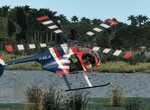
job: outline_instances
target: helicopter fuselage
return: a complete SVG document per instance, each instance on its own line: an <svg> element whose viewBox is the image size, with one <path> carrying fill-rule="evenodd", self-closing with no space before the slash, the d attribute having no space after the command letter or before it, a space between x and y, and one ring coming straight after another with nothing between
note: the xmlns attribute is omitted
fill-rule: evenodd
<svg viewBox="0 0 150 110"><path fill-rule="evenodd" d="M49 52L48 52L34 56L32 56L20 59L15 60L8 62L6 62L6 65L12 65L20 63L30 62L35 61L41 64L43 69L44 70L45 70L56 73L57 74L67 74L76 73L80 71L89 71L93 68L98 66L99 64L99 59L93 54L89 52L83 51L78 51L76 46L71 46L69 47L65 44L61 44L63 45L59 45L49 48Z"/></svg>

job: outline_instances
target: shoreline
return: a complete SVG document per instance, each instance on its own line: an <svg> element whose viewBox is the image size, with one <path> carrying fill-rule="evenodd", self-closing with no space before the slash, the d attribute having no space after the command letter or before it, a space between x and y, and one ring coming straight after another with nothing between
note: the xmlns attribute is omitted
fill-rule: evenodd
<svg viewBox="0 0 150 110"><path fill-rule="evenodd" d="M111 62L101 63L100 66L92 70L95 72L102 72L117 73L133 73L137 72L150 73L150 63L139 63L135 65L131 65L125 62L121 61L114 61L116 62L109 61ZM28 62L30 63L25 63L13 65L9 65L4 69L9 70L42 70L42 68L40 64L36 62Z"/></svg>

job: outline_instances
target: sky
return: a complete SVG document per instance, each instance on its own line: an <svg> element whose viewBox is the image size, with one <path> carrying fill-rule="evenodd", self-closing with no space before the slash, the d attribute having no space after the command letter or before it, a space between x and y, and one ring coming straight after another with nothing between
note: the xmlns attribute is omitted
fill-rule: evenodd
<svg viewBox="0 0 150 110"><path fill-rule="evenodd" d="M72 16L76 15L80 20L83 17L93 19L95 18L103 20L110 18L115 18L119 21L126 23L130 23L127 20L130 15L136 15L134 16L140 15L144 15L150 18L150 0L0 0L0 7L7 5L11 7L12 8L16 6L23 6L27 5L31 7L29 8L36 8L38 9L43 8L47 8L51 10L52 11L56 11L57 13L57 15L62 14L63 14L70 20Z"/></svg>

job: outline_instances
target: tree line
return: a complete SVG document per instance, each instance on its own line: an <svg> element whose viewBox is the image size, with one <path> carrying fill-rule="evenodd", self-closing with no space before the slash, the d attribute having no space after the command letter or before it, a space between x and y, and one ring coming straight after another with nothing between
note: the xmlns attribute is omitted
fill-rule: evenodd
<svg viewBox="0 0 150 110"><path fill-rule="evenodd" d="M1 48L6 44L30 43L38 43L42 42L52 44L60 43L63 39L59 36L56 35L37 21L36 22L36 18L42 16L46 15L55 22L58 26L58 27L62 29L64 33L67 37L67 39L77 40L78 39L88 31L92 29L94 27L105 21L98 18L91 19L84 17L80 19L75 15L71 17L71 20L68 20L66 16L63 14L58 15L57 12L46 8L34 9L36 8L30 8L30 6L26 5L24 6L17 6L13 8L10 8L10 6L4 6L0 7L0 38ZM115 26L114 26L110 29L103 32L99 33L94 36L93 35L94 39L90 37L87 37L85 41L84 37L82 40L88 44L95 44L95 43L99 46L104 47L108 47L126 49L138 49L141 47L146 47L146 49L150 49L150 22L148 17L143 15L131 15L126 19L132 22L130 23L132 24L127 24L119 21L115 18L112 19L119 22L119 24Z"/></svg>

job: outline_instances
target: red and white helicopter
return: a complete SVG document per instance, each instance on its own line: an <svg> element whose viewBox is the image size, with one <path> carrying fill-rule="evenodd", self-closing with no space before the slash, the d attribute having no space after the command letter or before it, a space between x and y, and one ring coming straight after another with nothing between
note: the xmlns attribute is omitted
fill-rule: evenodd
<svg viewBox="0 0 150 110"><path fill-rule="evenodd" d="M130 58L128 57L132 56L132 52L128 51L117 50L113 50L109 48L106 48L94 47L89 51L79 51L77 47L74 43L66 43L58 45L48 48L49 50L48 52L44 53L34 56L32 56L7 62L4 62L2 58L0 58L0 76L2 76L4 70L6 65L12 65L20 63L30 62L34 61L40 63L42 66L43 70L45 70L58 74L62 75L65 82L68 88L66 91L71 91L76 90L93 88L106 86L110 84L110 82L106 84L93 86L90 81L86 73L84 72L89 71L90 71L94 68L99 66L100 64L100 58L98 53L110 53L111 55L118 56L124 58ZM72 88L67 78L67 75L72 74L76 74L78 73L82 73L88 85L88 87L76 88ZM64 36L63 32L59 29L57 25L55 25L53 21L48 18L50 17L46 16L43 16L36 19L42 23L42 24L46 26L52 31L56 34L61 36L63 37ZM108 21L110 24L110 25L103 23L99 25L100 26L94 28L90 31L87 32L86 35L91 36L93 36L96 32L100 32L111 27L111 25L113 25L117 24L117 22L112 20L108 20ZM18 50L24 50L24 46L22 45L17 45ZM36 48L34 44L29 44L29 48L32 49ZM47 45L43 43L39 45L42 47L44 47Z"/></svg>

